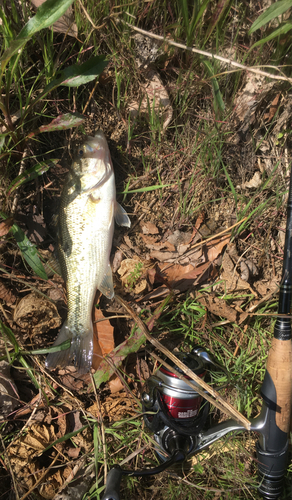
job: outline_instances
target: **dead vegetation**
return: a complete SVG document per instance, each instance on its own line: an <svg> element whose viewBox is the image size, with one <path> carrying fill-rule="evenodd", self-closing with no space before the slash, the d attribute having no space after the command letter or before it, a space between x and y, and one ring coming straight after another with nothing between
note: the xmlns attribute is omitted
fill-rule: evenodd
<svg viewBox="0 0 292 500"><path fill-rule="evenodd" d="M1 177L0 270L1 357L0 382L2 465L0 498L41 499L101 498L104 479L111 465L128 459L129 468L141 468L157 462L151 435L144 428L140 403L141 386L157 366L145 352L145 339L121 304L96 295L94 312L95 334L93 373L80 377L72 370L47 373L44 367L45 351L51 346L66 315L66 295L63 281L48 260L56 245L55 218L62 185L76 147L84 135L101 128L107 137L115 169L118 197L128 211L133 226L127 231L116 228L111 259L115 280L115 291L139 314L151 333L170 350L190 350L193 344L205 345L230 371L233 377L223 397L249 418L258 414L262 403L258 396L277 307L277 292L281 275L286 219L286 197L290 167L291 128L290 43L284 35L248 52L261 35L247 33L260 10L267 7L262 1L256 6L209 2L193 31L188 31L179 2L170 1L164 9L156 3L105 6L74 2L74 25L40 32L37 48L27 50L29 63L21 62L19 84L5 73L5 90L10 96L8 116L1 115L2 134ZM176 471L146 480L124 479L122 494L124 498L226 498L258 498L253 436L244 436L233 442L218 442L213 450L196 458L189 470ZM99 79L74 87L58 87L30 112L29 107L60 67L68 67L70 59L86 62L93 46L109 60ZM272 78L246 71L134 33L126 23L134 21L138 26L162 36L195 46L250 66L267 65ZM36 130L69 112L80 112L85 119L79 129L54 130L33 137ZM2 15L10 14L12 30L16 35L28 20L29 4L13 3L2 8ZM15 223L38 251L49 278L38 276L36 261L30 263L13 227ZM285 64L284 47L289 61L281 70L282 80L273 80L277 67ZM42 174L33 170L36 165L56 159ZM20 101L28 91L32 92L24 107ZM211 410L214 421L222 418L216 409ZM36 176L18 177L31 170ZM30 84L41 73L36 88ZM55 67L49 68L50 57Z"/></svg>

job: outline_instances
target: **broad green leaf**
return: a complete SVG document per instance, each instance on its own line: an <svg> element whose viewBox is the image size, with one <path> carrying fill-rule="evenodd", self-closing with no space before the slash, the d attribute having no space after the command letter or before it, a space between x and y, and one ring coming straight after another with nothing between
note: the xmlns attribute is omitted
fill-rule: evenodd
<svg viewBox="0 0 292 500"><path fill-rule="evenodd" d="M48 125L43 125L39 127L39 131L42 133L43 132L48 132L60 130L65 130L71 128L76 127L80 125L84 122L86 118L82 115L78 113L65 113L67 114L60 115L49 123Z"/></svg>
<svg viewBox="0 0 292 500"><path fill-rule="evenodd" d="M38 8L36 15L32 17L20 32L16 39L12 41L10 45L1 57L1 67L3 73L5 67L9 60L15 53L19 52L35 33L50 26L62 16L73 2L75 0L48 0Z"/></svg>
<svg viewBox="0 0 292 500"><path fill-rule="evenodd" d="M24 258L36 274L43 279L47 280L48 278L42 263L38 255L37 249L34 244L30 242L30 241L22 230L14 223L10 230L13 235ZM5 219L8 217L4 214L0 212L0 216Z"/></svg>
<svg viewBox="0 0 292 500"><path fill-rule="evenodd" d="M28 134L27 138L31 138L41 133L46 132L50 132L60 130L65 130L71 128L76 127L80 125L84 122L86 118L82 115L78 113L65 113L67 114L60 115L49 123L49 124L41 126L37 129Z"/></svg>
<svg viewBox="0 0 292 500"><path fill-rule="evenodd" d="M87 61L81 65L75 64L67 68L62 71L62 85L72 87L76 87L82 84L85 84L93 80L99 76L108 64L108 61L105 60L105 56L101 55L102 56L95 56L91 58Z"/></svg>
<svg viewBox="0 0 292 500"><path fill-rule="evenodd" d="M17 38L25 38L27 37L31 38L33 34L45 28L48 28L62 16L73 2L75 0L48 0L40 5L37 10L36 15L32 17L24 27L19 34Z"/></svg>
<svg viewBox="0 0 292 500"><path fill-rule="evenodd" d="M73 86L77 86L88 82L98 77L101 73L108 63L108 61L105 61L105 56L94 56L85 63L80 65L76 64L73 65L60 72L60 76L52 81L47 85L42 93L33 102L30 107L32 107L46 95L60 85Z"/></svg>
<svg viewBox="0 0 292 500"><path fill-rule="evenodd" d="M51 160L45 161L38 164L28 169L23 173L18 176L13 180L8 189L7 196L10 196L11 193L21 185L34 179L41 175L45 172L52 166L56 164L58 160L57 159L53 159Z"/></svg>
<svg viewBox="0 0 292 500"><path fill-rule="evenodd" d="M264 38L258 41L254 44L252 46L249 50L249 51L258 46L262 45L267 42L279 36L288 32L292 29L292 24L291 22L287 22L271 33L271 34Z"/></svg>
<svg viewBox="0 0 292 500"><path fill-rule="evenodd" d="M281 1L274 3L264 12L260 15L252 25L249 31L249 35L255 31L279 16L280 16L284 13L290 8L292 7L292 0L281 0Z"/></svg>

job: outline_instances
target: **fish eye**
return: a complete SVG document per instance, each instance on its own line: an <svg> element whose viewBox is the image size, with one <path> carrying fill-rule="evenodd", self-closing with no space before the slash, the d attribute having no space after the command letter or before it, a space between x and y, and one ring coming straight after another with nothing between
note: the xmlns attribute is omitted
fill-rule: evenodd
<svg viewBox="0 0 292 500"><path fill-rule="evenodd" d="M81 157L84 155L84 152L81 148L78 152L78 156Z"/></svg>

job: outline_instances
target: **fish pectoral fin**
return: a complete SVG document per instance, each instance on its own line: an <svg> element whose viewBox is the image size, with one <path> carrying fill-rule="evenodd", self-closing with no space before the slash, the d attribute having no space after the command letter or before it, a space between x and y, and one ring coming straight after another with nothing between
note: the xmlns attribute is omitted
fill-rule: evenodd
<svg viewBox="0 0 292 500"><path fill-rule="evenodd" d="M126 212L123 207L116 202L115 205L115 211L114 215L116 223L121 226L130 227L131 227L131 222Z"/></svg>
<svg viewBox="0 0 292 500"><path fill-rule="evenodd" d="M112 272L110 265L108 263L108 268L106 274L105 274L101 283L98 287L98 288L107 298L112 299L114 295L113 283Z"/></svg>

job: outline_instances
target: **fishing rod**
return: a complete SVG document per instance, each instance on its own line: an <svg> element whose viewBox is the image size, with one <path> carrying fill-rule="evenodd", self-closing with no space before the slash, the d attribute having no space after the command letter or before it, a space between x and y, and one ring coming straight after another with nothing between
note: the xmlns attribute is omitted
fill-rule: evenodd
<svg viewBox="0 0 292 500"><path fill-rule="evenodd" d="M156 453L161 463L156 468L131 471L115 466L108 474L105 491L102 500L120 500L119 489L123 475L142 476L157 474L176 463L180 463L207 448L214 442L231 433L246 432L246 428L233 419L208 427L210 405L206 400L182 380L178 379L174 372L180 370L173 364L173 373L170 367L161 366L146 382L145 389L142 395L142 403L145 423L154 434L156 445ZM288 454L291 413L292 373L291 311L292 293L292 171L291 169L287 211L287 218L282 277L280 287L278 314L274 329L274 336L268 356L265 375L261 390L263 403L260 415L256 418L251 420L250 431L255 431L258 435L256 447L259 481L258 491L265 500L276 500L281 494L288 463ZM203 379L210 369L225 370L203 347L197 346L188 354L182 354L184 364Z"/></svg>

